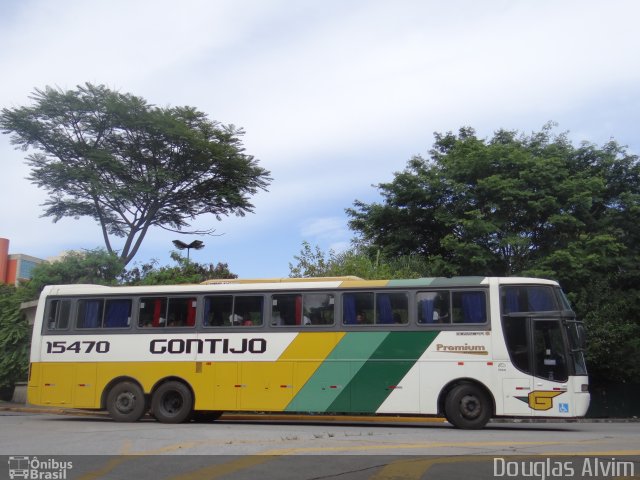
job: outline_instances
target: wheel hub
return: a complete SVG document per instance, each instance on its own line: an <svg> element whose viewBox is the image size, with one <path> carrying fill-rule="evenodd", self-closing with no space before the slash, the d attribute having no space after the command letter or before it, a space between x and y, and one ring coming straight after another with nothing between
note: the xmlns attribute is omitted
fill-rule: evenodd
<svg viewBox="0 0 640 480"><path fill-rule="evenodd" d="M117 396L116 406L119 411L123 413L128 413L132 411L135 405L135 395L131 392L124 392Z"/></svg>
<svg viewBox="0 0 640 480"><path fill-rule="evenodd" d="M460 405L461 409L461 413L467 418L471 419L476 418L480 415L481 411L481 404L478 399L474 396L470 395L465 395L461 400Z"/></svg>

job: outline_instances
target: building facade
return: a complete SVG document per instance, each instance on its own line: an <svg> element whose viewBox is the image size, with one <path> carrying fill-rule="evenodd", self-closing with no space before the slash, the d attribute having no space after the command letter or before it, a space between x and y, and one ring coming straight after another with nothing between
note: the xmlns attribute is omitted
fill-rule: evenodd
<svg viewBox="0 0 640 480"><path fill-rule="evenodd" d="M33 268L44 260L33 256L22 254L9 254L9 240L5 238L0 238L0 283L17 285L22 281L30 280Z"/></svg>

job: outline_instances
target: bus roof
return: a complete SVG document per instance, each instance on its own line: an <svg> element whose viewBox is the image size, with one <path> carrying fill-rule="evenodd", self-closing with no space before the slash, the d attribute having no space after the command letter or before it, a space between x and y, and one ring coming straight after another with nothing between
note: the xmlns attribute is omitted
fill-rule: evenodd
<svg viewBox="0 0 640 480"><path fill-rule="evenodd" d="M557 286L557 282L550 280L526 277L434 277L414 279L382 280L366 280L353 276L346 277L286 278L260 279L214 279L198 284L163 285L147 286L107 286L84 284L47 286L43 293L47 295L69 295L116 294L174 293L203 293L217 291L276 290L344 289L393 287L398 288L442 288L487 286L491 283L502 284L539 284Z"/></svg>

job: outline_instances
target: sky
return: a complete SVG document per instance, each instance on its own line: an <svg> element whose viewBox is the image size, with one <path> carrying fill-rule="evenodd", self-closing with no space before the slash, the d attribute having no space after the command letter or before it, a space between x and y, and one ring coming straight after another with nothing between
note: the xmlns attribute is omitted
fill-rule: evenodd
<svg viewBox="0 0 640 480"><path fill-rule="evenodd" d="M205 249L191 252L191 259L203 264L227 262L231 271L244 278L287 277L304 240L326 251L347 249L353 236L345 211L355 200L380 201L377 184L390 181L414 155L428 156L436 132L446 133L470 125L485 139L501 127L529 134L550 121L558 122L557 133L566 132L575 144L585 141L601 145L613 138L634 154L640 154L640 37L637 33L640 3L635 0L405 0L321 0L106 0L0 0L0 107L28 106L33 89L49 86L70 89L87 82L143 97L158 106L190 105L207 114L210 119L244 128L243 146L274 179L268 190L253 197L254 212L244 217L199 217L191 226L195 229L215 228L215 236L183 236L156 228L148 233L134 263L155 261L169 266L173 239L204 241ZM26 152L13 148L9 135L0 134L0 236L10 240L10 251L47 259L64 251L103 247L100 227L90 219L65 218L56 223L42 215L46 192L27 181Z"/></svg>

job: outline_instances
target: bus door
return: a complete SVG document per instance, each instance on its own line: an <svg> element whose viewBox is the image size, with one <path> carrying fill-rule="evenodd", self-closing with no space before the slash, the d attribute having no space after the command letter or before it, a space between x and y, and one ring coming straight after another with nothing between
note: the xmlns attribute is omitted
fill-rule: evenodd
<svg viewBox="0 0 640 480"><path fill-rule="evenodd" d="M569 399L561 397L568 389L569 369L567 341L563 333L563 319L559 316L534 316L516 313L503 316L503 327L506 343L513 368L505 369L502 379L504 398L504 413L508 415L524 415L547 416L570 414Z"/></svg>
<svg viewBox="0 0 640 480"><path fill-rule="evenodd" d="M570 413L570 403L568 391L569 369L569 358L566 339L563 333L562 318L531 318L531 348L533 372L533 396L529 402L535 416L556 416Z"/></svg>
<svg viewBox="0 0 640 480"><path fill-rule="evenodd" d="M560 316L550 317L511 314L503 316L503 325L506 342L513 369L508 369L503 379L503 389L505 397L504 413L508 415L560 416L570 414L568 389L569 371L567 341L563 333L563 321Z"/></svg>

